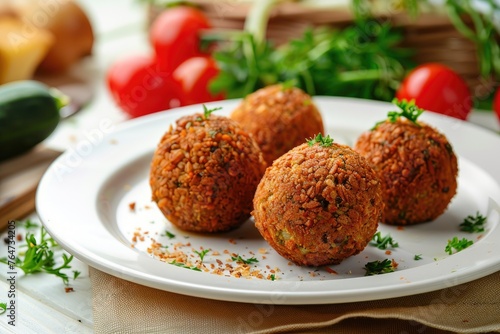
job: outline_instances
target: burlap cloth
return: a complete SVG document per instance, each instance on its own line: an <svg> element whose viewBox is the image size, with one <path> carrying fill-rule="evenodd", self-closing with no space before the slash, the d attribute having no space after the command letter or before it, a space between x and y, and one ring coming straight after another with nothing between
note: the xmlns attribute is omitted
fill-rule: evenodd
<svg viewBox="0 0 500 334"><path fill-rule="evenodd" d="M93 316L95 333L194 333L345 333L446 333L450 332L469 333L500 332L500 271L475 281L442 290L412 296L375 301L324 305L303 305L297 306L249 304L202 299L154 289L123 280L91 268L90 273L93 292Z"/></svg>

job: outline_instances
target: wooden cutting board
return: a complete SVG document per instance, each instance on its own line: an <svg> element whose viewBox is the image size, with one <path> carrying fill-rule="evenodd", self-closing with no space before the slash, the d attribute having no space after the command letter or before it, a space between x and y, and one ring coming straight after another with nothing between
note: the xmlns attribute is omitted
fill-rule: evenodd
<svg viewBox="0 0 500 334"><path fill-rule="evenodd" d="M39 146L25 154L0 163L0 231L3 231L7 225L8 221L22 219L31 213L35 210L35 197L38 184L41 178L53 160L59 156L61 152L43 146Z"/></svg>

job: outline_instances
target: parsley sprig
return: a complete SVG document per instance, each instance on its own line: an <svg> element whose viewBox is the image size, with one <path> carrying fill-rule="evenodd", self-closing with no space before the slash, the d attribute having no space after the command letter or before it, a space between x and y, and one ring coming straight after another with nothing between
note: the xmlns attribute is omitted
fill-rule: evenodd
<svg viewBox="0 0 500 334"><path fill-rule="evenodd" d="M164 235L170 239L172 239L176 237L176 235L172 233L167 230Z"/></svg>
<svg viewBox="0 0 500 334"><path fill-rule="evenodd" d="M218 110L222 109L222 107L213 108L209 109L203 104L204 114L204 119L208 119L212 113Z"/></svg>
<svg viewBox="0 0 500 334"><path fill-rule="evenodd" d="M179 262L175 260L171 262L168 263L174 265L178 267L179 267L196 271L200 271L201 272L202 270L196 266L189 266L182 262Z"/></svg>
<svg viewBox="0 0 500 334"><path fill-rule="evenodd" d="M250 264L260 262L254 257L250 257L252 258L246 259L243 258L239 255L235 256L233 256L230 258L234 261L239 262L246 264Z"/></svg>
<svg viewBox="0 0 500 334"><path fill-rule="evenodd" d="M376 261L369 262L364 266L365 272L366 270L365 276L369 276L383 274L387 273L394 272L395 267L394 269L393 261L392 261L388 259L384 259L383 261L376 260Z"/></svg>
<svg viewBox="0 0 500 334"><path fill-rule="evenodd" d="M195 252L199 257L201 262L203 262L205 255L211 250L209 249L203 249L205 250L198 251L194 250L194 254Z"/></svg>
<svg viewBox="0 0 500 334"><path fill-rule="evenodd" d="M465 218L463 222L459 225L461 231L472 233L475 233L484 232L484 225L486 222L486 217L482 216L478 211L475 216L470 215Z"/></svg>
<svg viewBox="0 0 500 334"><path fill-rule="evenodd" d="M387 24L374 20L358 22L344 29L333 29L327 26L308 30L301 36L277 47L270 41L262 38L262 30L266 27L258 20L265 21L269 18L263 13L251 13L247 18L252 28L219 44L214 56L220 70L219 74L210 82L210 90L214 93L223 92L227 98L238 98L243 97L263 87L284 82L291 82L311 95L326 95L360 97L389 101L394 95L395 90L405 75L405 69L412 68L411 53L398 45L403 36L401 32Z"/></svg>
<svg viewBox="0 0 500 334"><path fill-rule="evenodd" d="M458 239L458 237L454 237L450 240L448 240L448 242L445 248L445 250L449 255L453 254L453 249L457 252L459 252L473 244L472 240L465 239L467 238Z"/></svg>
<svg viewBox="0 0 500 334"><path fill-rule="evenodd" d="M392 111L388 113L388 117L391 122L395 122L399 117L405 117L417 126L421 126L417 123L417 119L425 110L420 108L415 104L415 100L408 101L405 99L399 100L396 98L391 102L401 109L400 111Z"/></svg>
<svg viewBox="0 0 500 334"><path fill-rule="evenodd" d="M69 256L65 253L62 253L62 263L58 267L56 264L56 260L54 251L58 249L59 245L57 243L48 233L42 225L40 232L40 237L38 241L33 233L27 233L25 239L27 248L28 249L15 258L15 266L21 269L25 275L33 274L43 272L54 275L62 279L63 283L68 286L69 282L69 277L63 270L71 268L70 264L74 256ZM10 264L6 258L1 258L0 262ZM75 279L78 275L74 276Z"/></svg>
<svg viewBox="0 0 500 334"><path fill-rule="evenodd" d="M405 99L400 100L395 97L391 102L401 109L397 111L388 111L387 118L391 123L395 123L400 117L404 117L417 126L420 127L420 125L417 121L418 117L425 111L416 105L414 100L409 101ZM381 124L387 120L384 120L376 123L372 130L377 128Z"/></svg>
<svg viewBox="0 0 500 334"><path fill-rule="evenodd" d="M332 139L328 134L326 137L324 136L320 133L319 133L314 137L306 140L309 146L313 146L315 143L319 143L321 147L328 147L333 145L334 139Z"/></svg>
<svg viewBox="0 0 500 334"><path fill-rule="evenodd" d="M389 245L393 248L395 248L399 246L399 244L393 240L393 238L388 233L386 236L382 236L381 232L377 232L373 237L371 242L369 243L372 245L380 249L386 250Z"/></svg>

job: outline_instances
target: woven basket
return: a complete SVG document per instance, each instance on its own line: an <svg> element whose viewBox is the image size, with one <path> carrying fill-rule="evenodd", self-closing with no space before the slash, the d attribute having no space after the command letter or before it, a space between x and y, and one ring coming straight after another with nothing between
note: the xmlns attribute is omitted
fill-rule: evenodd
<svg viewBox="0 0 500 334"><path fill-rule="evenodd" d="M494 81L480 76L476 45L458 32L445 14L441 13L423 13L416 19L410 18L406 13L399 12L388 16L378 16L377 20L382 23L387 21L403 30L404 38L401 46L411 48L414 52L413 60L418 64L433 62L438 62L446 65L453 69L467 82L472 94L476 98L483 98L490 94L494 86ZM278 45L292 38L300 37L306 28L324 25L341 28L353 23L353 14L346 6L333 9L322 9L306 7L300 3L286 2L277 5L272 11L268 22L267 37ZM248 2L208 0L194 0L189 1L197 5L207 16L215 28L242 29L248 12L252 4ZM149 15L152 20L161 9L150 7Z"/></svg>

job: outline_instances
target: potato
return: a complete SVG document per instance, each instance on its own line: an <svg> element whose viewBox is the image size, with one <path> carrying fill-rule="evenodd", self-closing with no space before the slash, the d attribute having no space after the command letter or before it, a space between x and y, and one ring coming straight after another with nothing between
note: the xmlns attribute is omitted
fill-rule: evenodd
<svg viewBox="0 0 500 334"><path fill-rule="evenodd" d="M67 70L83 57L91 54L94 41L94 35L91 23L87 15L77 2L70 0L59 0L55 1L39 0L17 0L15 6L18 14L26 25L50 31L54 37L54 43L40 65L39 70L52 73L60 73Z"/></svg>
<svg viewBox="0 0 500 334"><path fill-rule="evenodd" d="M30 79L47 53L54 41L52 34L47 30L41 29L26 30L26 26L21 20L8 16L0 17L0 47L0 84L18 80Z"/></svg>

